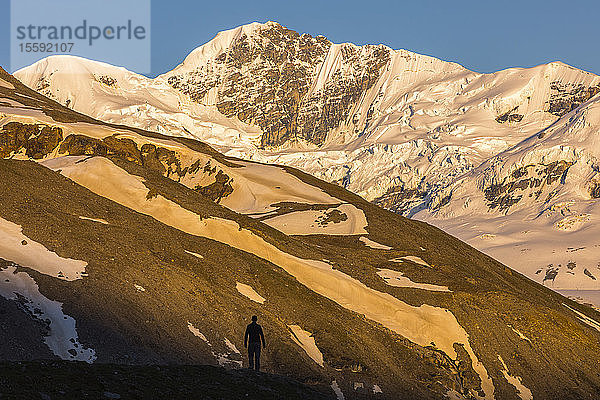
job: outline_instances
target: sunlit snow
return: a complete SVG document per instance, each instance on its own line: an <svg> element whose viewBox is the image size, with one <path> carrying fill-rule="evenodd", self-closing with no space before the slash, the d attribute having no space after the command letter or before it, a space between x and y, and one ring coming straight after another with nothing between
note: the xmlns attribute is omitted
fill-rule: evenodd
<svg viewBox="0 0 600 400"><path fill-rule="evenodd" d="M0 78L0 87L11 89L15 89L14 85L11 83L5 80Z"/></svg>
<svg viewBox="0 0 600 400"><path fill-rule="evenodd" d="M430 265L418 256L404 256L394 259L389 260L391 261L400 263L405 261L409 261L426 267L430 267Z"/></svg>
<svg viewBox="0 0 600 400"><path fill-rule="evenodd" d="M201 255L197 253L186 250L184 250L186 253L191 255L200 259L201 259L205 258Z"/></svg>
<svg viewBox="0 0 600 400"><path fill-rule="evenodd" d="M49 250L41 244L25 236L22 232L22 228L18 225L4 219L0 217L0 258L11 261L24 267L28 267L46 275L69 281L81 279L81 274L84 273L88 262L73 259L60 257L56 253Z"/></svg>
<svg viewBox="0 0 600 400"><path fill-rule="evenodd" d="M210 343L204 334L199 331L192 323L188 321L187 324L189 331L195 336L199 338L209 345L210 345Z"/></svg>
<svg viewBox="0 0 600 400"><path fill-rule="evenodd" d="M378 269L377 273L388 285L398 287L410 288L414 288L426 290L430 291L451 292L448 287L433 284L421 283L414 282L407 277L404 276L402 272L397 271L388 269Z"/></svg>
<svg viewBox="0 0 600 400"><path fill-rule="evenodd" d="M86 220L107 225L109 224L106 220L97 218L86 217L84 216L79 216L80 219L85 220Z"/></svg>
<svg viewBox="0 0 600 400"><path fill-rule="evenodd" d="M240 294L241 294L253 301L262 304L266 301L266 299L258 294L251 286L238 282L236 282L236 288Z"/></svg>
<svg viewBox="0 0 600 400"><path fill-rule="evenodd" d="M503 359L498 354L498 359L502 365L503 369L501 371L509 384L511 384L515 388L520 399L525 400L533 400L533 396L531 391L526 387L522 383L522 378L517 376L513 376L509 374L508 369Z"/></svg>
<svg viewBox="0 0 600 400"><path fill-rule="evenodd" d="M140 285L136 284L134 284L134 288L138 291L141 292L145 292L146 290L145 288Z"/></svg>
<svg viewBox="0 0 600 400"><path fill-rule="evenodd" d="M393 248L376 242L375 242L364 236L362 236L358 239L362 242L367 246L375 249L388 250L392 249Z"/></svg>
<svg viewBox="0 0 600 400"><path fill-rule="evenodd" d="M51 300L47 298L39 292L38 286L34 279L24 272L17 272L17 267L9 266L0 269L0 296L10 300L18 300L38 319L47 323L49 327L49 335L44 338L44 342L55 355L65 360L83 361L91 363L96 359L95 351L90 348L84 348L79 341L76 326L76 321L71 317L63 313L62 303Z"/></svg>
<svg viewBox="0 0 600 400"><path fill-rule="evenodd" d="M322 368L324 364L322 352L318 348L315 342L314 338L310 332L303 330L300 326L296 325L288 325L291 331L291 336L294 342L303 349L310 358Z"/></svg>

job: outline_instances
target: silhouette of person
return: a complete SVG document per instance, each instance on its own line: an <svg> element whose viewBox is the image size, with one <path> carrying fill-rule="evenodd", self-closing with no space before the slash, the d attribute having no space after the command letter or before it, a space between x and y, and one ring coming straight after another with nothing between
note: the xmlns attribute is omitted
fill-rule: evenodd
<svg viewBox="0 0 600 400"><path fill-rule="evenodd" d="M248 324L245 332L244 343L244 347L247 347L248 351L249 368L258 371L260 370L260 364L261 342L263 350L266 347L265 340L262 328L257 322L257 317L255 314L252 318L252 323Z"/></svg>

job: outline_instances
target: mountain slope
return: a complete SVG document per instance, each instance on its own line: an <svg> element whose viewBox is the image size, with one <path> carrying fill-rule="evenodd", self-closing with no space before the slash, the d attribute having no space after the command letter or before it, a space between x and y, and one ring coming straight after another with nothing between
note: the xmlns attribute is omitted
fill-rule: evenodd
<svg viewBox="0 0 600 400"><path fill-rule="evenodd" d="M300 384L289 378L267 374L258 374L248 370L226 370L211 366L134 366L74 363L55 361L0 363L2 374L0 392L3 396L16 399L48 397L77 400L83 398L198 398L200 392L203 399L279 399L283 397L291 399L326 399L328 394Z"/></svg>
<svg viewBox="0 0 600 400"><path fill-rule="evenodd" d="M514 68L490 74L478 74L455 64L403 50L393 50L381 45L334 44L321 36L301 35L274 22L254 23L219 33L213 40L193 51L177 68L153 80L106 64L65 56L50 57L15 73L25 84L74 109L107 122L121 123L172 135L201 139L229 155L251 160L289 165L344 187L385 208L435 224L533 278L557 289L600 289L596 277L600 255L588 222L597 218L593 172L577 173L577 163L588 162L593 171L596 157L592 139L585 139L593 130L598 111L588 102L596 102L600 91L600 77L557 62L526 69ZM543 195L536 189L531 201L494 195L485 189L514 180L508 176L524 164L503 156L540 133L560 124L570 150L557 149L555 143L541 141L535 153L544 155L534 179L547 182ZM543 258L523 257L517 246ZM553 210L541 224L538 216L545 210ZM492 162L497 167L485 169L486 178L476 176ZM550 244L545 244L545 232L552 231ZM473 222L463 221L464 211L472 216ZM473 181L468 192L461 186L467 181ZM539 228L524 229L522 220ZM463 209L465 202L480 205Z"/></svg>
<svg viewBox="0 0 600 400"><path fill-rule="evenodd" d="M0 84L2 123L0 149L6 159L0 160L0 214L4 247L0 247L3 298L20 303L20 311L46 324L45 331L28 328L33 348L43 349L42 342L58 357L102 363L206 363L240 367L244 324L249 315L259 314L268 338L264 369L324 387L339 387L347 398L379 397L384 398L531 398L586 398L598 396L600 378L595 367L599 353L598 313L561 297L432 226L384 210L334 184L330 184L292 168L255 163L224 156L202 143L97 121L60 106L2 72ZM41 257L32 260L22 248L35 248Z"/></svg>
<svg viewBox="0 0 600 400"><path fill-rule="evenodd" d="M565 115L549 127L491 158L458 180L438 195L437 201L444 197L447 204L432 215L420 214L416 216L445 226L448 231L466 239L470 243L503 260L512 259L511 265L530 276L557 289L598 289L597 277L600 269L596 225L594 221L600 214L598 200L598 144L597 133L600 128L600 99L594 98Z"/></svg>

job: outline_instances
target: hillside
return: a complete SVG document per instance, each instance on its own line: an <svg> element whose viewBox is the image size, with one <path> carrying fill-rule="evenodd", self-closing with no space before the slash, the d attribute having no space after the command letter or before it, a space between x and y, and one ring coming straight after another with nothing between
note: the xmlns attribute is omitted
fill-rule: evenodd
<svg viewBox="0 0 600 400"><path fill-rule="evenodd" d="M281 398L302 400L335 398L329 393L308 387L288 378L239 369L229 370L212 366L139 366L77 363L62 361L43 361L39 362L0 362L0 395L5 398L16 399L56 398L77 400L83 398L106 399L149 399L172 398L234 399L276 400Z"/></svg>
<svg viewBox="0 0 600 400"><path fill-rule="evenodd" d="M51 357L101 364L209 364L238 369L242 364L242 335L249 316L257 313L267 333L268 346L264 356L265 371L285 375L345 398L550 398L578 399L598 397L600 389L599 362L600 314L552 292L435 227L387 211L334 184L327 183L291 167L263 164L224 156L201 142L98 121L71 110L33 91L2 70L0 84L1 106L0 159L0 257L2 261L0 294L5 300L2 326L15 326L4 333L16 345L3 350L5 359L43 359ZM22 319L22 326L7 322Z"/></svg>

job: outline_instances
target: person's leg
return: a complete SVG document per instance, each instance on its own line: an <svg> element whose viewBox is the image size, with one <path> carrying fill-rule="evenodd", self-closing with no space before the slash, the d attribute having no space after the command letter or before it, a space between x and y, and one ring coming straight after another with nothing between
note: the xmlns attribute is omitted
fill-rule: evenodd
<svg viewBox="0 0 600 400"><path fill-rule="evenodd" d="M260 370L260 362L261 344L259 343L256 344L255 355L255 370L258 371Z"/></svg>
<svg viewBox="0 0 600 400"><path fill-rule="evenodd" d="M254 367L254 352L253 343L249 343L248 346L248 355L249 365L249 369L253 369Z"/></svg>

